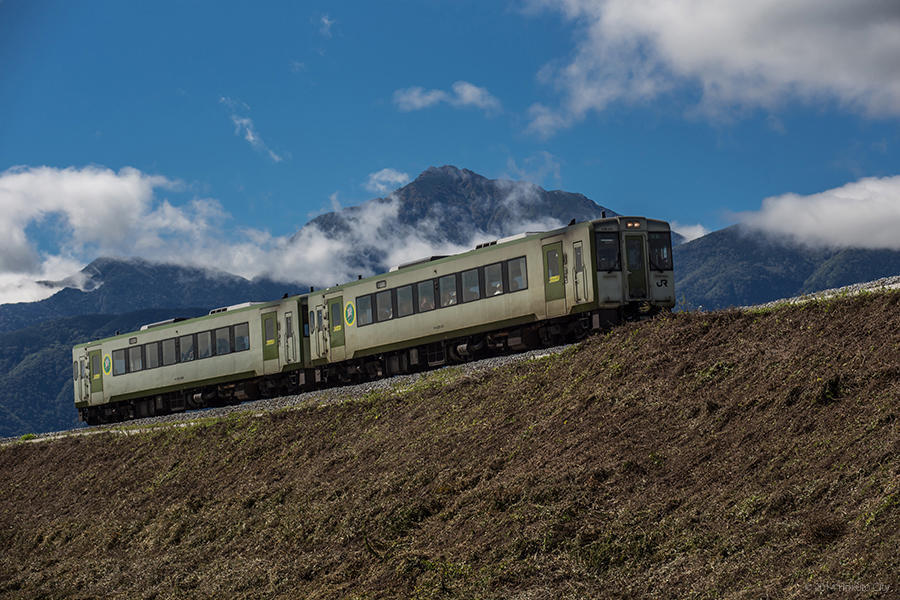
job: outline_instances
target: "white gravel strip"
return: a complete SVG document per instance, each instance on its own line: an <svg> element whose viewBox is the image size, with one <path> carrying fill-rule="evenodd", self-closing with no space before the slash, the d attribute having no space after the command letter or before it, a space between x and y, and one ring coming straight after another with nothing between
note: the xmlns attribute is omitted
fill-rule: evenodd
<svg viewBox="0 0 900 600"><path fill-rule="evenodd" d="M753 306L744 306L737 308L741 310L770 308L777 306L789 304L796 304L839 296L855 295L866 292L874 292L900 289L900 275L862 283L852 284L847 286L820 291L787 299L781 299Z"/></svg>
<svg viewBox="0 0 900 600"><path fill-rule="evenodd" d="M89 435L109 431L121 433L132 433L138 430L164 424L179 426L198 419L219 418L236 413L252 412L260 415L271 410L312 406L322 406L359 398L374 392L402 391L411 387L422 377L440 377L441 372L452 368L456 373L453 380L521 361L540 358L561 352L573 345L569 344L550 348L543 348L516 354L503 355L465 363L451 365L418 373L385 378L354 385L330 388L292 395L246 402L237 405L195 410L104 425L79 427L71 430L38 434L28 437L27 441L44 441L70 435ZM0 443L23 441L21 437L0 439Z"/></svg>

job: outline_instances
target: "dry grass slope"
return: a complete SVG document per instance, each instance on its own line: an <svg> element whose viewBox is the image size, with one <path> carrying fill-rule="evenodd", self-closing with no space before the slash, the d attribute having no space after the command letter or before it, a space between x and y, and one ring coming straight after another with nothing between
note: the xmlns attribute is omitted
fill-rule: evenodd
<svg viewBox="0 0 900 600"><path fill-rule="evenodd" d="M5 446L0 452L0 594L12 598L69 597L416 598L789 597L886 597L900 589L900 431L900 293L887 293L746 313L679 314L616 329L567 352L473 377L433 375L406 392L369 397L339 405L233 418L128 435L111 434Z"/></svg>

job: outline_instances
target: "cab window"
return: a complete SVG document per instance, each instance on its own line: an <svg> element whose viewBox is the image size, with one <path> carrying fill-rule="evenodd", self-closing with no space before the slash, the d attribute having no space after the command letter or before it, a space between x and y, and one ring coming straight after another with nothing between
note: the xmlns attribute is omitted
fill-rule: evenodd
<svg viewBox="0 0 900 600"><path fill-rule="evenodd" d="M649 260L651 268L658 270L669 270L673 269L672 262L671 237L669 232L648 232Z"/></svg>
<svg viewBox="0 0 900 600"><path fill-rule="evenodd" d="M618 233L597 232L596 237L597 267L597 271L613 271L620 270L620 265L619 238Z"/></svg>

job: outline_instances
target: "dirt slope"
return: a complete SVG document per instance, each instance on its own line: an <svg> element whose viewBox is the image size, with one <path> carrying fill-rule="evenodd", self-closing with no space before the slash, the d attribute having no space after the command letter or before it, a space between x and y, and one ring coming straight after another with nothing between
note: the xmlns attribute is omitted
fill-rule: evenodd
<svg viewBox="0 0 900 600"><path fill-rule="evenodd" d="M681 314L616 329L563 354L519 364L477 377L430 376L406 393L369 397L340 405L228 419L185 427L8 445L0 450L0 587L1 597L492 598L701 597L892 597L900 588L900 430L900 293L888 293L752 313Z"/></svg>

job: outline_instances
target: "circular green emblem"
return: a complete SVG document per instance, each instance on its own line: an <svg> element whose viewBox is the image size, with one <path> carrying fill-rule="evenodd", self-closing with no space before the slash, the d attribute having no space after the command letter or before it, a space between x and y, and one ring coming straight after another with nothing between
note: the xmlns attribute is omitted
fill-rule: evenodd
<svg viewBox="0 0 900 600"><path fill-rule="evenodd" d="M355 310L354 306L352 302L347 302L345 309L345 319L348 326L353 325L355 318Z"/></svg>
<svg viewBox="0 0 900 600"><path fill-rule="evenodd" d="M111 363L110 354L109 356L108 354L104 356L103 365L103 370L106 375L109 375L111 372Z"/></svg>

